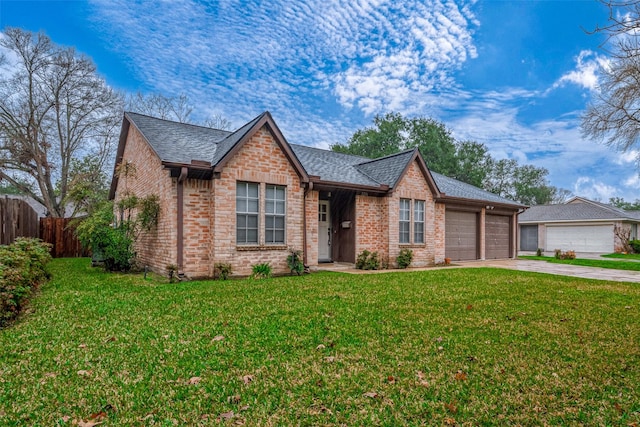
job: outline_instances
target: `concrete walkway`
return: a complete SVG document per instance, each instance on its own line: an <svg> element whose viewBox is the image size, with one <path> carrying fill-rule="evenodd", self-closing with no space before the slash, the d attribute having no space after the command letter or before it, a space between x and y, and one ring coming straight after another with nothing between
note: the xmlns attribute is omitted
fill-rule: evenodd
<svg viewBox="0 0 640 427"><path fill-rule="evenodd" d="M494 260L490 261L482 261L466 262L456 263L463 267L489 267L502 268L521 271L526 271L573 277L613 281L640 283L640 271L632 271L600 268L550 263L545 261L525 260Z"/></svg>
<svg viewBox="0 0 640 427"><path fill-rule="evenodd" d="M545 261L523 260L491 260L487 261L479 261L455 262L453 266L447 267L411 268L404 270L388 270L366 271L355 269L354 264L342 263L319 264L318 270L333 271L337 271L354 274L363 274L393 272L408 271L440 270L454 268L475 268L486 267L501 268L520 271L528 271L556 275L601 280L640 283L640 271L631 271L599 268L550 263Z"/></svg>

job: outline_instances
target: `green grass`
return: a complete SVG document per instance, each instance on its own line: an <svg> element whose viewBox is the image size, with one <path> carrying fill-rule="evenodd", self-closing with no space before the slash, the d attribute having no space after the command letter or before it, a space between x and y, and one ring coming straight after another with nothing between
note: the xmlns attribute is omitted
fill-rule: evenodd
<svg viewBox="0 0 640 427"><path fill-rule="evenodd" d="M169 284L163 279L143 280L140 275L109 275L89 267L88 259L58 259L49 266L55 278L41 289L28 311L14 325L0 332L0 425L61 426L94 419L106 425L300 425L628 425L640 422L640 286L636 284L595 281L497 269L455 269L363 275L320 273L300 277Z"/></svg>
<svg viewBox="0 0 640 427"><path fill-rule="evenodd" d="M640 254L633 253L629 254L615 253L610 254L602 255L602 257L611 258L623 259L636 260L640 260Z"/></svg>
<svg viewBox="0 0 640 427"><path fill-rule="evenodd" d="M554 257L540 256L518 256L519 259L537 260L551 262L549 263L565 264L581 266L594 267L612 269L634 271L640 271L640 262L632 261L619 261L609 260L587 259L561 260Z"/></svg>

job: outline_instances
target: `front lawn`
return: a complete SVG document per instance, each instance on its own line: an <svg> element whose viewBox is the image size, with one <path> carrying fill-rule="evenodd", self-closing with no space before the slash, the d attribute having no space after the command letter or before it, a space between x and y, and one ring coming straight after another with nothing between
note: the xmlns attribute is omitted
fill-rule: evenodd
<svg viewBox="0 0 640 427"><path fill-rule="evenodd" d="M640 261L640 254L634 253L629 253L625 254L619 253L614 253L610 254L602 255L602 257L611 258L623 259L632 260L636 260Z"/></svg>
<svg viewBox="0 0 640 427"><path fill-rule="evenodd" d="M597 259L583 259L579 258L571 260L566 260L556 259L555 257L541 256L519 256L518 259L537 260L551 262L551 263L566 264L582 266L603 268L612 269L634 271L640 271L640 262L634 261L599 260Z"/></svg>
<svg viewBox="0 0 640 427"><path fill-rule="evenodd" d="M169 284L163 279L142 280L141 275L109 275L90 268L88 259L57 259L49 265L54 277L33 300L29 311L8 329L0 331L0 425L129 425L456 425L634 425L640 422L640 285L595 281L497 269L455 269L363 275L328 273L270 279Z"/></svg>

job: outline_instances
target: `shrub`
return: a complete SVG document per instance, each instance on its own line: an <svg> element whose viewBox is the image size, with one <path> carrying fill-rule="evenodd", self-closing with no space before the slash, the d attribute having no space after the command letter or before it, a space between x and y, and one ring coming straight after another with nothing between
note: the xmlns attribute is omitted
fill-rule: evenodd
<svg viewBox="0 0 640 427"><path fill-rule="evenodd" d="M269 262L265 262L265 263L256 264L252 266L252 273L253 271L252 277L256 279L265 279L271 277L272 272L272 268Z"/></svg>
<svg viewBox="0 0 640 427"><path fill-rule="evenodd" d="M214 266L214 274L215 278L219 278L226 281L231 274L232 272L232 267L230 263L216 263Z"/></svg>
<svg viewBox="0 0 640 427"><path fill-rule="evenodd" d="M128 223L122 224L118 227L114 227L115 219L113 212L113 205L110 203L105 203L102 207L79 223L76 228L76 233L79 239L84 246L101 255L104 261L104 266L107 271L127 271L131 269L135 254L133 250L133 238L131 232L131 228Z"/></svg>
<svg viewBox="0 0 640 427"><path fill-rule="evenodd" d="M536 256L541 257L542 255L542 249L540 248L539 247L536 251Z"/></svg>
<svg viewBox="0 0 640 427"><path fill-rule="evenodd" d="M296 273L294 274L301 275L304 271L304 265L302 259L302 251L291 248L289 250L289 254L287 257L287 264L292 274Z"/></svg>
<svg viewBox="0 0 640 427"><path fill-rule="evenodd" d="M173 264L167 264L165 268L167 272L169 281L169 283L173 283L177 279L177 275L176 274L178 269L177 265Z"/></svg>
<svg viewBox="0 0 640 427"><path fill-rule="evenodd" d="M559 249L555 249L554 254L555 258L561 260L572 260L576 258L576 256L575 251L571 250L564 252Z"/></svg>
<svg viewBox="0 0 640 427"><path fill-rule="evenodd" d="M413 259L413 252L412 250L407 248L403 248L400 252L396 259L397 265L398 263L398 268L403 269L407 268L411 263Z"/></svg>
<svg viewBox="0 0 640 427"><path fill-rule="evenodd" d="M376 270L380 269L380 261L378 257L378 252L371 252L367 250L363 250L357 257L356 262L356 268L364 270Z"/></svg>
<svg viewBox="0 0 640 427"><path fill-rule="evenodd" d="M634 240L630 240L629 243L634 253L640 253L640 240L636 239L632 239Z"/></svg>
<svg viewBox="0 0 640 427"><path fill-rule="evenodd" d="M37 239L18 238L11 246L0 246L0 328L18 314L30 295L34 287L49 277L44 266L50 261L51 257L49 253L51 245L44 243Z"/></svg>

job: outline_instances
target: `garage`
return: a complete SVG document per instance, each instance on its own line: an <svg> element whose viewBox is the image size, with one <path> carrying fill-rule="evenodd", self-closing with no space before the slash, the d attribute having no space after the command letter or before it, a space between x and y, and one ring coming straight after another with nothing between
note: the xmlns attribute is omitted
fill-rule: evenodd
<svg viewBox="0 0 640 427"><path fill-rule="evenodd" d="M477 213L460 211L446 210L445 215L445 257L455 261L466 260L474 260L478 259L478 226Z"/></svg>
<svg viewBox="0 0 640 427"><path fill-rule="evenodd" d="M511 257L511 217L502 215L486 215L485 220L485 259L505 259Z"/></svg>
<svg viewBox="0 0 640 427"><path fill-rule="evenodd" d="M546 251L552 251L556 249L560 249L564 251L571 250L578 252L587 252L610 253L614 252L614 237L613 224L605 225L565 225L557 226L547 225L546 230Z"/></svg>

